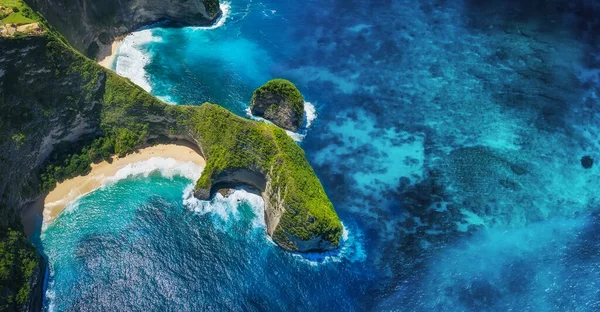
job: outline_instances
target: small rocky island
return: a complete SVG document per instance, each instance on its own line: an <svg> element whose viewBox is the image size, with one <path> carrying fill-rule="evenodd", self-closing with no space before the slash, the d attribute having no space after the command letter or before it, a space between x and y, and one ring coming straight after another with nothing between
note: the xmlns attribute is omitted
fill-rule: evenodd
<svg viewBox="0 0 600 312"><path fill-rule="evenodd" d="M251 112L254 116L262 117L270 121L276 125L287 130L296 131L302 126L304 113L304 100L301 93L292 82L284 79L273 79L268 82L254 91L250 106Z"/></svg>

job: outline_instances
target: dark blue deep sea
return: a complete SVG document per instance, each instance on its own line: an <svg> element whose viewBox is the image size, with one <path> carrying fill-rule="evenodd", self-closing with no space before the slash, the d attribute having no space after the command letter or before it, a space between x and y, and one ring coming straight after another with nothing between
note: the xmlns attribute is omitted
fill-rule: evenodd
<svg viewBox="0 0 600 312"><path fill-rule="evenodd" d="M121 44L114 69L165 101L175 104L217 103L246 118L252 91L271 78L281 77L294 81L318 116L297 137L347 229L341 251L325 255L295 255L277 248L265 234L261 198L241 190L227 200L219 196L210 203L188 198L195 173L149 165L149 175L129 174L74 202L41 233L42 247L50 262L47 309L59 311L600 311L600 112L598 105L600 53L581 11L575 13L559 1L361 0L232 0L223 5L224 16L214 28L170 28L159 25L131 34ZM589 170L582 167L581 158L588 155L597 161Z"/></svg>

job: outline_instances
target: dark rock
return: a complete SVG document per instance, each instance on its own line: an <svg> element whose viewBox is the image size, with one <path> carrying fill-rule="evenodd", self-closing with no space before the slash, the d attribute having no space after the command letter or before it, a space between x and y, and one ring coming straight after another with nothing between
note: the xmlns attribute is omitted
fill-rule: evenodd
<svg viewBox="0 0 600 312"><path fill-rule="evenodd" d="M199 199L202 200L209 200L211 196L211 192L210 188L199 188L194 191L194 196Z"/></svg>
<svg viewBox="0 0 600 312"><path fill-rule="evenodd" d="M518 191L521 189L520 185L516 182L510 179L500 179L499 181L500 185L501 185L506 188L513 191Z"/></svg>
<svg viewBox="0 0 600 312"><path fill-rule="evenodd" d="M581 158L581 164L585 169L589 169L593 166L594 160L589 156L585 156Z"/></svg>
<svg viewBox="0 0 600 312"><path fill-rule="evenodd" d="M273 79L254 91L250 106L253 115L264 118L272 122L276 125L287 130L296 131L302 126L304 111L304 100L299 90L290 81L282 79Z"/></svg>
<svg viewBox="0 0 600 312"><path fill-rule="evenodd" d="M96 1L92 0L72 1L28 0L27 4L37 11L41 12L44 16L67 40L75 48L91 57L101 58L105 56L102 51L106 50L110 51L110 45L114 39L142 27L159 21L168 20L181 25L208 25L213 23L221 14L218 0L194 0L178 1L138 0L122 1L112 0Z"/></svg>
<svg viewBox="0 0 600 312"><path fill-rule="evenodd" d="M235 189L229 188L222 188L217 191L217 193L221 194L224 198L227 198L235 192Z"/></svg>

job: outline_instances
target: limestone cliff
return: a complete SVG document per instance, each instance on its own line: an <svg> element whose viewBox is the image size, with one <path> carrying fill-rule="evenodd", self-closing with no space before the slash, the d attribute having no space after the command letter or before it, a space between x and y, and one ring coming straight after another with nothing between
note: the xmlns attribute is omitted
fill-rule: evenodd
<svg viewBox="0 0 600 312"><path fill-rule="evenodd" d="M142 27L163 20L169 20L173 22L188 25L207 25L213 23L221 14L218 0L24 0L35 10L41 12L44 16L68 41L74 47L78 50L93 58L97 56L100 51L105 51L117 36L123 35Z"/></svg>

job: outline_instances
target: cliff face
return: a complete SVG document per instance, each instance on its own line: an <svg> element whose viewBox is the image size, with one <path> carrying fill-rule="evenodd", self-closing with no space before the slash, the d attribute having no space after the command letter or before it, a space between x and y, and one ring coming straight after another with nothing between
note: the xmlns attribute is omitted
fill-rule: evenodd
<svg viewBox="0 0 600 312"><path fill-rule="evenodd" d="M0 123L0 203L8 208L1 211L0 226L5 226L16 217L12 212L37 196L38 190L36 171L45 160L58 142L75 141L86 135L97 135L100 129L100 106L105 75L94 77L85 77L62 63L64 59L46 38L33 36L22 39L0 39Z"/></svg>
<svg viewBox="0 0 600 312"><path fill-rule="evenodd" d="M110 51L110 45L117 36L123 35L142 27L163 20L168 20L178 23L189 25L208 25L215 21L220 15L219 4L218 0L24 0L35 10L41 12L44 16L68 41L75 48L90 57L101 57L102 51Z"/></svg>

